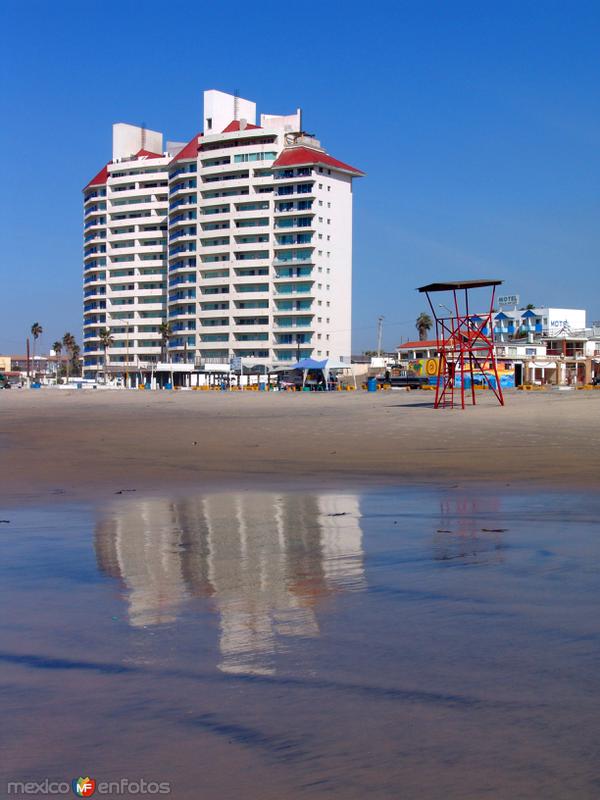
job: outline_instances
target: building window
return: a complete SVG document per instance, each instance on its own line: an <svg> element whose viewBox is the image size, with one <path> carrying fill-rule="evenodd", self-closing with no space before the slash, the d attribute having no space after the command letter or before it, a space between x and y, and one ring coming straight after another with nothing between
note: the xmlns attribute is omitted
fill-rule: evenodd
<svg viewBox="0 0 600 800"><path fill-rule="evenodd" d="M212 118L207 118L207 128L208 130L212 129Z"/></svg>

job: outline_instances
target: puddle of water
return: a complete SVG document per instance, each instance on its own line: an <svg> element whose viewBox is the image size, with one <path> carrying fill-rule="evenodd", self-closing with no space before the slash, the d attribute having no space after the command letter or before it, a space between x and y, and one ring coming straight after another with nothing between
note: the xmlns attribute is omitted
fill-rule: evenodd
<svg viewBox="0 0 600 800"><path fill-rule="evenodd" d="M462 491L404 491L355 495L240 492L168 499L122 496L98 512L82 506L12 512L0 531L1 695L2 701L1 763L7 780L68 780L85 774L101 780L169 781L175 798L417 797L422 798L593 798L600 793L597 753L600 745L599 499L577 494L472 495Z"/></svg>

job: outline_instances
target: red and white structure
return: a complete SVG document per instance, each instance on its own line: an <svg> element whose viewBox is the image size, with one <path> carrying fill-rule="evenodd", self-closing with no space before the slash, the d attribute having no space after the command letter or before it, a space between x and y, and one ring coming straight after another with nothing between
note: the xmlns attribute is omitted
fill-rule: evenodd
<svg viewBox="0 0 600 800"><path fill-rule="evenodd" d="M471 280L428 284L417 289L421 293L425 293L436 324L436 339L438 346L439 364L434 407L455 407L455 403L465 409L465 398L470 393L472 405L476 405L476 384L485 385L493 392L500 404L504 405L503 395L497 370L492 319L496 287L503 282L499 280ZM482 314L471 314L470 291L482 288L491 288L489 310ZM437 306L448 311L448 316L440 315L434 306L430 294L449 293L451 307L442 303ZM489 375L490 367L493 379ZM486 363L491 366L486 370Z"/></svg>
<svg viewBox="0 0 600 800"><path fill-rule="evenodd" d="M204 128L187 143L164 142L161 133L121 123L113 127L113 158L84 188L84 356L86 377L94 377L103 370L103 351L97 334L108 327L114 338L107 354L111 373L135 374L161 358L159 325L170 321L173 332L168 347L169 361L197 368L241 357L246 365L284 366L302 358L350 360L351 346L352 224L352 182L364 173L329 155L315 138L302 131L301 111L285 116L262 114L257 122L255 103L213 89L204 93Z"/></svg>

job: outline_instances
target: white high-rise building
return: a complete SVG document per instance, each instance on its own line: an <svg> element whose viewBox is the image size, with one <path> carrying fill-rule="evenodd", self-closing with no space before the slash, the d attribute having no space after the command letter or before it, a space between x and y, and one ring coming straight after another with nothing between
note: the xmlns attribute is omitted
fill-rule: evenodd
<svg viewBox="0 0 600 800"><path fill-rule="evenodd" d="M113 158L84 189L84 349L86 377L94 377L103 371L104 349L98 334L108 327L113 339L106 353L110 373L142 373L150 364L165 360L190 364L190 370L242 356L245 364L286 365L301 357L349 361L351 350L352 218L352 180L364 173L330 156L315 138L302 131L300 110L290 116L262 115L257 125L255 103L214 90L204 92L204 130L186 144L168 143L163 151L162 134L122 123L113 127ZM159 326L170 322L171 334L166 343Z"/></svg>

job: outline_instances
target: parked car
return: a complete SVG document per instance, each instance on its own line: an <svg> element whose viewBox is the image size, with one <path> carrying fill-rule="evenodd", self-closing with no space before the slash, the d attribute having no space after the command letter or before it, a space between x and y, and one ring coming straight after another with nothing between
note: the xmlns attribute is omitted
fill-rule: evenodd
<svg viewBox="0 0 600 800"><path fill-rule="evenodd" d="M420 376L413 372L408 370L401 370L399 374L393 375L379 376L377 379L379 384L387 384L394 388L401 388L420 389L424 386L429 385L429 381L426 377Z"/></svg>

